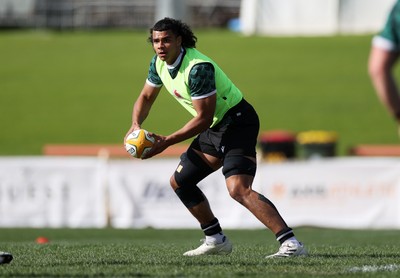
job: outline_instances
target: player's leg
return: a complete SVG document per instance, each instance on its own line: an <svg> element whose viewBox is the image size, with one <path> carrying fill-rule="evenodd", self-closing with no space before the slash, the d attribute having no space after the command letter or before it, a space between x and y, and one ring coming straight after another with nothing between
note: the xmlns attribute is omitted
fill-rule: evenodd
<svg viewBox="0 0 400 278"><path fill-rule="evenodd" d="M223 172L230 195L237 201L247 208L251 212L269 229L274 233L277 239L281 244L280 250L275 256L281 255L284 256L297 254L304 252L295 250L304 249L300 243L295 239L292 229L288 227L276 208L273 203L264 196L252 189L252 185L257 166L256 161L256 149L257 139L260 127L258 115L252 106L244 100L243 100L229 112L230 122L218 130L222 133L220 145L224 146ZM296 248L293 247L292 241L296 243Z"/></svg>
<svg viewBox="0 0 400 278"><path fill-rule="evenodd" d="M0 264L6 264L11 262L13 258L12 254L5 252L0 251Z"/></svg>
<svg viewBox="0 0 400 278"><path fill-rule="evenodd" d="M271 202L265 197L251 188L253 177L245 175L236 175L228 178L226 181L227 186L230 196L245 207L261 222L270 230L275 234L277 234L282 230L287 228L287 226L275 207L272 202Z"/></svg>
<svg viewBox="0 0 400 278"><path fill-rule="evenodd" d="M294 233L290 227L289 228L273 203L263 195L252 189L252 185L256 170L256 161L254 157L247 157L235 155L225 157L223 172L226 179L226 183L230 196L245 207L262 223L275 234L277 240L280 242L281 246L278 252L268 257L288 257L293 256L306 255L307 253L303 245L295 237Z"/></svg>
<svg viewBox="0 0 400 278"><path fill-rule="evenodd" d="M205 235L204 243L199 247L183 254L186 256L192 256L214 254L227 254L231 252L232 247L229 241L223 233L217 218L213 214L208 201L206 197L197 185L201 180L220 167L221 163L216 157L200 153L189 147L188 151L181 156L181 160L175 172L170 181L172 187L182 202L198 221Z"/></svg>

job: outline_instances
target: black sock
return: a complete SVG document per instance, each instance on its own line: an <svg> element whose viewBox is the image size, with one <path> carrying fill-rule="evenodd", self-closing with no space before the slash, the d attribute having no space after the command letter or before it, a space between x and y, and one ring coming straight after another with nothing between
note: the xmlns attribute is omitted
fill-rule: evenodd
<svg viewBox="0 0 400 278"><path fill-rule="evenodd" d="M215 234L220 233L222 230L220 226L219 222L217 218L214 218L211 222L207 224L201 225L201 228L206 236L211 236Z"/></svg>
<svg viewBox="0 0 400 278"><path fill-rule="evenodd" d="M291 228L287 227L276 234L276 238L280 243L281 244L288 239L295 236Z"/></svg>

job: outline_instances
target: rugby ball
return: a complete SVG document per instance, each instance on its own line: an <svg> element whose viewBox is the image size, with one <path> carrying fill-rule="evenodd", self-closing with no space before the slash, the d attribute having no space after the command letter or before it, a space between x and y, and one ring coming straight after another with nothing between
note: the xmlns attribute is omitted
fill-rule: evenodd
<svg viewBox="0 0 400 278"><path fill-rule="evenodd" d="M142 158L146 153L150 151L155 141L155 139L151 136L150 136L149 132L143 129L138 129L129 134L126 138L125 143L125 148L129 154L133 157L138 158Z"/></svg>

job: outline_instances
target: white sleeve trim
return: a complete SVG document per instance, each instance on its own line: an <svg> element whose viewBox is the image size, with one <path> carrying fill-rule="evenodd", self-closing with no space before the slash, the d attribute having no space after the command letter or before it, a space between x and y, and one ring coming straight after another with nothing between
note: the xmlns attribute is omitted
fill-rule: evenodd
<svg viewBox="0 0 400 278"><path fill-rule="evenodd" d="M373 37L372 44L373 46L384 50L390 51L394 51L397 49L395 44L391 41L386 38L382 37L377 35Z"/></svg>
<svg viewBox="0 0 400 278"><path fill-rule="evenodd" d="M216 94L217 91L215 90L207 94L199 96L192 97L193 100L200 99L202 99L210 96Z"/></svg>
<svg viewBox="0 0 400 278"><path fill-rule="evenodd" d="M150 86L158 88L163 86L161 85L163 84L159 85L155 84L150 81L147 79L146 80L146 84L150 85Z"/></svg>

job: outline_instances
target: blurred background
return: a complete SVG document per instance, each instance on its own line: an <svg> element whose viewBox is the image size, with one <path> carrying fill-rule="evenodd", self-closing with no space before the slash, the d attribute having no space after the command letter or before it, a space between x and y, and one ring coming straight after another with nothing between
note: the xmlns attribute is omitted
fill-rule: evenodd
<svg viewBox="0 0 400 278"><path fill-rule="evenodd" d="M394 0L375 1L371 0L328 0L323 2L316 0L293 1L255 0L191 0L187 1L181 0L118 0L114 1L100 0L83 1L79 0L0 0L0 27L5 28L51 28L56 29L85 28L149 28L156 20L166 16L182 19L193 27L209 27L230 28L247 33L257 33L281 35L286 34L323 34L375 32L380 28Z"/></svg>
<svg viewBox="0 0 400 278"><path fill-rule="evenodd" d="M153 24L155 20L167 16L183 19L188 22L191 26L198 27L226 27L229 20L238 18L241 4L241 0L221 1L216 1L150 0L118 0L114 1L100 0L89 1L77 0L19 0L15 1L3 0L0 3L1 23L2 27L29 27L62 29L75 28L147 28Z"/></svg>

